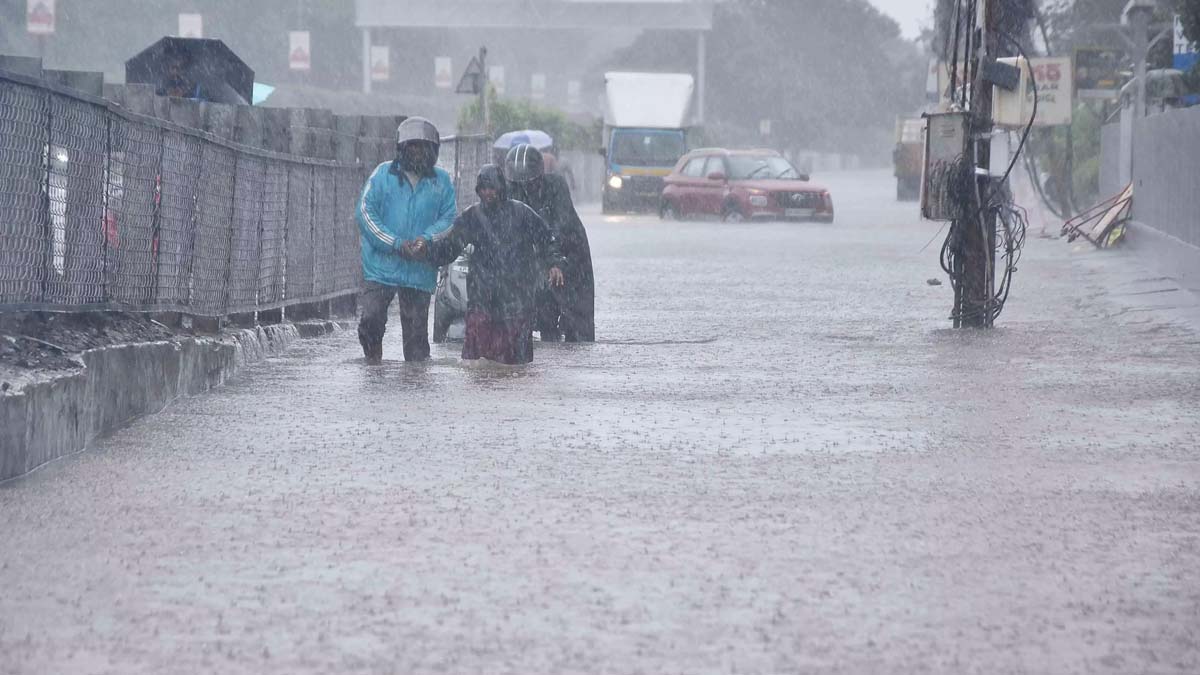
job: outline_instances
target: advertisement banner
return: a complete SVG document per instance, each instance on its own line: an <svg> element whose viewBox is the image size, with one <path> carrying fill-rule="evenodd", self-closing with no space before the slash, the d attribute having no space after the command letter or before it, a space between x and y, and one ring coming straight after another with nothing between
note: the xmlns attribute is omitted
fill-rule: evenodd
<svg viewBox="0 0 1200 675"><path fill-rule="evenodd" d="M55 0L27 0L27 33L34 35L52 35L55 31L56 17Z"/></svg>
<svg viewBox="0 0 1200 675"><path fill-rule="evenodd" d="M308 31L291 31L289 34L289 69L299 71L309 71L311 67L310 34Z"/></svg>
<svg viewBox="0 0 1200 675"><path fill-rule="evenodd" d="M378 82L390 80L390 48L387 46L372 46L370 54L371 71L371 80Z"/></svg>

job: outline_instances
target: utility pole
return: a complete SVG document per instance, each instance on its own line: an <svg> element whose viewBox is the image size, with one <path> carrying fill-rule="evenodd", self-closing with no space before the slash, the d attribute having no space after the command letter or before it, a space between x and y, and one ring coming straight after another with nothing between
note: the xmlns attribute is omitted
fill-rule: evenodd
<svg viewBox="0 0 1200 675"><path fill-rule="evenodd" d="M991 327L993 315L991 304L994 293L994 281L996 224L994 214L977 200L971 200L975 207L967 210L962 229L962 288L955 314L955 326L980 328ZM970 58L968 73L973 74L970 122L968 128L967 151L972 152L970 165L974 170L972 180L978 195L985 200L993 189L993 181L988 172L990 160L993 127L992 112L992 85L982 79L982 64L996 56L996 29L999 17L999 4L1006 0L979 0L974 21L977 48Z"/></svg>

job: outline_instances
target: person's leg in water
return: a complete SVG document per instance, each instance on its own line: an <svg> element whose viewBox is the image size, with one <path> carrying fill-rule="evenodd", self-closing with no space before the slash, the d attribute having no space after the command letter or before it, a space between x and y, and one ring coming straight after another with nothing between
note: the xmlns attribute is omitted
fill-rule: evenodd
<svg viewBox="0 0 1200 675"><path fill-rule="evenodd" d="M404 361L423 361L428 359L430 355L428 316L431 294L417 289L407 288L400 288L397 293L402 329Z"/></svg>
<svg viewBox="0 0 1200 675"><path fill-rule="evenodd" d="M547 287L541 287L536 294L536 327L539 332L541 341L556 342L561 341L562 335L560 328L560 303L561 293Z"/></svg>
<svg viewBox="0 0 1200 675"><path fill-rule="evenodd" d="M398 288L368 281L360 296L361 317L358 326L358 334L366 362L372 365L379 364L382 360L382 342L386 329L388 308Z"/></svg>
<svg viewBox="0 0 1200 675"><path fill-rule="evenodd" d="M533 360L532 315L506 319L496 319L481 311L476 310L468 313L466 320L466 333L462 355L463 360L473 360L484 359L507 365L529 364Z"/></svg>

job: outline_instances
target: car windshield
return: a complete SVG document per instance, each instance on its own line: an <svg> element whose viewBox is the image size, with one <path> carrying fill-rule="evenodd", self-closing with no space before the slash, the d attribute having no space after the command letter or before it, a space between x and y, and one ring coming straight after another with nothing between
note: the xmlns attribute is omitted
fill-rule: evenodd
<svg viewBox="0 0 1200 675"><path fill-rule="evenodd" d="M637 166L673 166L685 152L684 141L681 135L666 133L619 133L613 137L612 160L615 164Z"/></svg>
<svg viewBox="0 0 1200 675"><path fill-rule="evenodd" d="M731 155L727 158L730 169L730 179L736 180L755 179L767 179L798 178L800 174L784 157L765 155Z"/></svg>

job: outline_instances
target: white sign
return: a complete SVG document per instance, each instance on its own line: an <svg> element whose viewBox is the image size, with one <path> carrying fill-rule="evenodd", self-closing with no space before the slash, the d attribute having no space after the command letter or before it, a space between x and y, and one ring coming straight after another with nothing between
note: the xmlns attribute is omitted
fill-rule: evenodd
<svg viewBox="0 0 1200 675"><path fill-rule="evenodd" d="M545 99L546 89L546 76L542 73L534 73L531 78L531 99L540 101Z"/></svg>
<svg viewBox="0 0 1200 675"><path fill-rule="evenodd" d="M582 101L581 92L581 82L578 80L569 80L567 83L567 104L570 109L578 109L581 105Z"/></svg>
<svg viewBox="0 0 1200 675"><path fill-rule="evenodd" d="M291 70L305 71L309 71L311 67L310 33L307 31L291 31L289 34L289 66Z"/></svg>
<svg viewBox="0 0 1200 675"><path fill-rule="evenodd" d="M488 71L489 81L495 89L497 95L504 95L505 91L505 71L504 66L498 65L493 65L488 67Z"/></svg>
<svg viewBox="0 0 1200 675"><path fill-rule="evenodd" d="M765 136L769 136L771 133L771 119L761 119L759 127L760 135Z"/></svg>
<svg viewBox="0 0 1200 675"><path fill-rule="evenodd" d="M201 14L178 14L178 36L185 38L203 38L203 23Z"/></svg>
<svg viewBox="0 0 1200 675"><path fill-rule="evenodd" d="M1053 126L1070 124L1072 120L1073 106L1073 92L1072 63L1070 57L1043 57L1031 59L1032 72L1037 86L1037 118L1034 122L1035 126ZM1027 109L1032 110L1034 94L1031 82L1027 90L1026 101Z"/></svg>
<svg viewBox="0 0 1200 675"><path fill-rule="evenodd" d="M49 35L55 33L56 14L54 0L27 0L27 32L34 35Z"/></svg>
<svg viewBox="0 0 1200 675"><path fill-rule="evenodd" d="M453 85L453 78L452 59L449 57L435 57L435 86L440 89L450 89Z"/></svg>
<svg viewBox="0 0 1200 675"><path fill-rule="evenodd" d="M372 45L370 53L370 72L372 81L386 81L390 79L390 48L387 46L376 46Z"/></svg>

